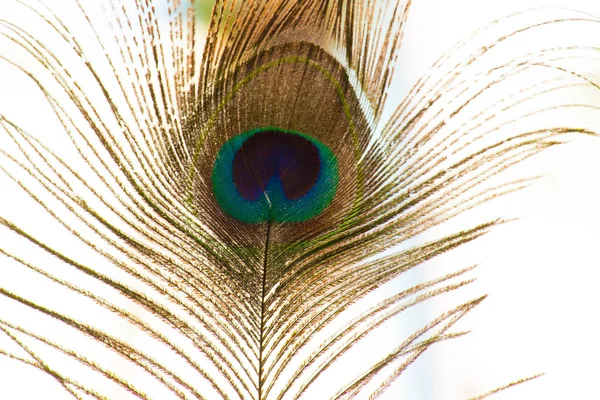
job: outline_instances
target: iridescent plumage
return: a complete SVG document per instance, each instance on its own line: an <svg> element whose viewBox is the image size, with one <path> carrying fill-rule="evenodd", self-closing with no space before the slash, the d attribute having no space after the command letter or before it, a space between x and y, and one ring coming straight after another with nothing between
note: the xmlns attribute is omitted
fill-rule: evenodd
<svg viewBox="0 0 600 400"><path fill-rule="evenodd" d="M481 302L483 296L456 306L404 340L380 350L380 361L354 367L338 384L329 384L328 371L342 364L355 345L411 306L470 283L467 268L373 300L368 297L412 267L483 235L498 222L486 222L428 242L402 248L396 247L493 197L517 190L526 183L521 179L485 187L487 180L510 166L559 143L559 138L569 132L590 133L562 125L526 124L505 130L514 121L528 118L531 111L520 108L563 84L542 75L507 95L497 87L514 77L528 77L536 63L551 63L557 54L569 58L569 48L523 53L508 59L486 56L507 41L518 40L519 29L503 30L501 23L494 24L494 40L481 44L471 37L435 65L432 74L421 79L387 119L384 113L410 4L410 0L217 1L205 44L200 43L194 5L171 0L108 1L98 4L73 0L73 21L33 0L13 3L46 28L54 41L0 16L0 35L28 54L29 63L14 61L8 53L1 57L38 84L61 128L50 134L62 137L74 159L68 159L52 142L31 136L10 118L0 113L0 125L12 148L2 151L0 166L78 247L81 253L54 236L43 238L2 216L0 222L50 263L30 259L28 252L0 245L1 253L85 309L84 314L54 302L52 293L23 293L0 284L0 295L30 310L40 321L51 320L82 341L73 341L38 325L31 329L0 311L0 331L26 355L0 348L2 354L46 372L74 398L179 398L216 399L377 398L430 345L464 334L449 332L455 322ZM72 361L96 378L87 380L82 371L55 364L27 345L26 340L53 351L54 357ZM96 312L125 325L122 330L95 321ZM582 76L551 67L553 76L580 82ZM521 22L521 32L553 22L549 16L544 22ZM127 365L119 370L105 365L99 353Z"/></svg>

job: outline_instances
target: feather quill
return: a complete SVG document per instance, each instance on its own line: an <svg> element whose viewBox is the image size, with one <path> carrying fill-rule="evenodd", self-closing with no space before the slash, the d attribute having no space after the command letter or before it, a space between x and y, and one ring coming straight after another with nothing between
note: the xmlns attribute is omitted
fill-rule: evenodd
<svg viewBox="0 0 600 400"><path fill-rule="evenodd" d="M0 114L3 139L0 154L0 168L53 226L49 234L13 220L3 209L0 221L6 232L22 242L26 251L0 245L4 258L0 283L0 296L18 314L0 310L0 355L43 371L73 398L292 399L380 398L403 371L433 344L464 335L450 330L459 319L483 301L483 296L456 306L381 353L379 360L345 369L340 385L328 384L331 370L345 362L355 347L403 312L429 299L472 283L468 268L383 296L393 279L429 259L480 237L501 221L487 221L418 245L398 246L495 197L523 188L529 180L493 181L501 171L557 144L569 133L592 134L588 129L530 117L581 104L578 99L540 107L544 96L582 83L597 90L592 81L559 61L591 56L594 50L579 46L532 50L508 57L495 57L523 35L554 23L598 23L596 18L575 13L559 18L549 13L517 14L510 31L499 21L461 43L433 66L432 73L419 81L401 103L386 117L388 97L411 2L407 0L216 1L205 44L197 30L195 4L168 0L71 2L73 17L63 18L60 10L35 0L10 0L16 15L25 15L41 25L38 33L0 13L0 35L7 46L0 58L35 84L54 116L54 129L35 137L5 113ZM516 82L520 87L507 97L503 86Z"/></svg>

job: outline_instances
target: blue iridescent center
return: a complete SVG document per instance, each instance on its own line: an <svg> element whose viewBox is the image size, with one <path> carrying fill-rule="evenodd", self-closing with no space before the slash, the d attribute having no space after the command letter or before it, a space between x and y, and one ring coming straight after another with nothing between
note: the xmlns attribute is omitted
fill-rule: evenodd
<svg viewBox="0 0 600 400"><path fill-rule="evenodd" d="M320 214L331 202L336 193L339 180L337 159L329 148L319 141L301 133L270 128L246 132L231 139L222 146L214 163L212 176L213 190L218 203L227 214L243 222L250 223L258 223L270 220L276 222L302 222L313 218Z"/></svg>

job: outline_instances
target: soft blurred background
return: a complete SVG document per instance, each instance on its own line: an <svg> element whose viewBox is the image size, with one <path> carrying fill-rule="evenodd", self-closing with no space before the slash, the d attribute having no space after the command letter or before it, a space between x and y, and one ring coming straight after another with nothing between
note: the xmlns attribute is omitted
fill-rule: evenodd
<svg viewBox="0 0 600 400"><path fill-rule="evenodd" d="M402 285L476 263L480 266L476 272L477 282L457 295L448 295L431 302L386 334L392 342L459 301L488 293L488 299L461 321L458 330L471 330L470 335L434 347L404 374L386 398L392 399L455 400L468 398L523 377L545 372L543 377L498 395L496 399L600 399L598 382L600 345L596 339L600 324L597 308L600 304L600 212L597 207L600 202L600 138L576 138L569 143L526 162L510 173L518 174L543 175L531 187L494 203L483 211L492 215L519 219L496 229L490 234L458 250L427 263L397 284ZM518 0L492 1L469 0L414 0L390 102L397 102L437 58L472 31L512 12L539 7L565 7L600 15L600 3L592 0ZM48 391L55 383L50 380L29 379L30 369L20 368L0 357L0 399L57 399ZM5 73L6 65L0 62L0 104L30 104L39 100L32 85L19 85L13 74ZM207 25L212 4L209 0L198 0L199 24ZM600 129L600 121L581 120L582 124ZM463 224L477 217L467 215L459 222ZM589 73L600 81L600 70Z"/></svg>
<svg viewBox="0 0 600 400"><path fill-rule="evenodd" d="M425 266L425 275L454 266L478 263L478 281L466 290L474 295L487 292L490 296L461 322L460 328L473 330L468 336L432 349L422 368L431 371L431 396L411 396L409 391L406 398L464 399L525 376L545 372L543 377L497 395L496 399L599 399L600 393L597 378L600 347L596 339L600 324L597 308L600 304L600 254L600 213L597 206L600 202L600 143L597 139L580 137L562 147L551 150L517 167L511 173L543 176L530 187L495 204L486 211L520 219L500 227L487 236ZM509 13L537 7L565 7L600 15L600 3L588 0L572 1L523 0L517 1L442 1L427 0L413 2L411 27L406 37L407 53L414 57L408 65L409 74L419 75L437 56L471 31ZM599 129L600 121L583 116L577 123ZM593 32L584 30L577 32L577 43L583 44ZM430 311L443 311L445 299L440 297ZM587 73L598 82L600 71L591 65ZM544 44L560 40L549 35ZM586 99L598 103L598 96Z"/></svg>

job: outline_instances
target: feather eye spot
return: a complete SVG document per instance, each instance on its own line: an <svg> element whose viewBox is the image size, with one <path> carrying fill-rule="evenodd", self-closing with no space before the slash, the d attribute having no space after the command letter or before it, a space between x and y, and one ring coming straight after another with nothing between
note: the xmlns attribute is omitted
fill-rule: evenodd
<svg viewBox="0 0 600 400"><path fill-rule="evenodd" d="M248 138L237 151L233 163L233 179L236 187L241 196L247 200L255 201L264 193L268 191L267 187L272 179L278 180L287 200L296 200L305 195L315 185L320 169L320 162L318 150L315 145L305 138L299 135L290 134L274 130L270 130L257 133Z"/></svg>
<svg viewBox="0 0 600 400"><path fill-rule="evenodd" d="M296 132L273 128L264 128L243 133L227 141L221 148L214 163L212 177L214 195L218 203L227 214L240 221L248 223L261 223L269 219L274 222L302 222L313 218L320 214L331 202L336 193L339 179L337 159L331 150L325 145L311 136Z"/></svg>

